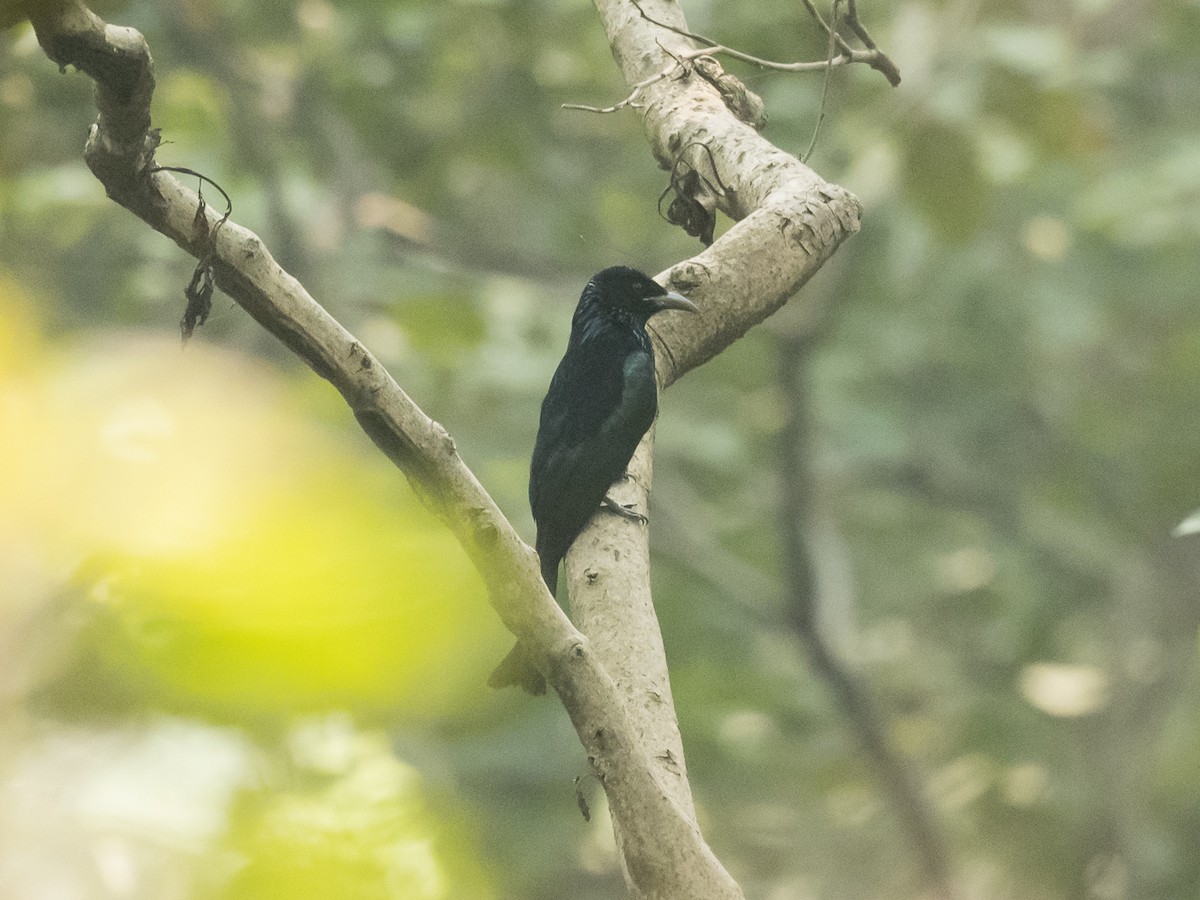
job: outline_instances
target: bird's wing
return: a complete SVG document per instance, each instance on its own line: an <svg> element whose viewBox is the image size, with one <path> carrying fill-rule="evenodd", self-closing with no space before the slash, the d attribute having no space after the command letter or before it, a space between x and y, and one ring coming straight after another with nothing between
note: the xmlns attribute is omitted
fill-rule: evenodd
<svg viewBox="0 0 1200 900"><path fill-rule="evenodd" d="M657 390L652 353L637 348L631 352L611 352L611 348L593 358L565 356L554 378L542 409L542 420L531 466L530 502L538 530L539 551L560 559L602 500L609 487L621 477L638 443L652 422L657 408Z"/></svg>

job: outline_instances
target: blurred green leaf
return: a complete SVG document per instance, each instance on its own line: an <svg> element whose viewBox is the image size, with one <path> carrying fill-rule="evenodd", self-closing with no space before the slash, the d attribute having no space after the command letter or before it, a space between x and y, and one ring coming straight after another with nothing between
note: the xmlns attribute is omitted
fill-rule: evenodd
<svg viewBox="0 0 1200 900"><path fill-rule="evenodd" d="M416 349L436 364L453 367L461 363L463 356L478 348L486 337L485 325L482 317L469 297L462 294L405 296L397 306L397 315L406 335Z"/></svg>
<svg viewBox="0 0 1200 900"><path fill-rule="evenodd" d="M970 135L955 127L926 122L909 132L904 148L902 184L907 199L934 227L942 238L950 242L964 243L983 225L990 203L989 186L980 169L976 146Z"/></svg>

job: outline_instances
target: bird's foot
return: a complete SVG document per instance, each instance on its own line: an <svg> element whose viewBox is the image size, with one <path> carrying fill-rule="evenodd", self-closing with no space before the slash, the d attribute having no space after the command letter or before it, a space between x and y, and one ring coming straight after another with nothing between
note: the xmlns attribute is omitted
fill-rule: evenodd
<svg viewBox="0 0 1200 900"><path fill-rule="evenodd" d="M600 506L622 517L631 520L636 521L640 524L644 525L648 524L648 518L634 509L633 504L622 504L606 495Z"/></svg>

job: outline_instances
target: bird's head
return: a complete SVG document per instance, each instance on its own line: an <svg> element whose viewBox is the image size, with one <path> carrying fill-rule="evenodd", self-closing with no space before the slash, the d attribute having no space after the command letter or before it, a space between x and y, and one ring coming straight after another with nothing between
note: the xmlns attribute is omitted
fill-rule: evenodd
<svg viewBox="0 0 1200 900"><path fill-rule="evenodd" d="M584 290L580 305L628 319L643 325L656 313L673 309L697 312L698 308L694 303L682 295L664 288L644 273L626 266L614 266L603 270L593 276Z"/></svg>

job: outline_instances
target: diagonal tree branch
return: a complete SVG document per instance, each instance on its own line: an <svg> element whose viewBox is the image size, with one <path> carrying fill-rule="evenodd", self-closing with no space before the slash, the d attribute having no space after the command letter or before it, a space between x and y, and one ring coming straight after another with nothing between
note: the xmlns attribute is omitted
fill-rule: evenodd
<svg viewBox="0 0 1200 900"><path fill-rule="evenodd" d="M577 631L544 589L533 550L526 546L458 455L450 436L409 398L373 356L274 261L257 235L231 221L214 234L215 215L198 211L197 197L153 163L159 136L149 127L154 68L144 39L134 30L105 24L78 0L63 0L33 21L46 55L63 67L72 64L95 79L99 117L89 134L84 157L111 197L197 258L210 256L217 285L339 391L364 429L458 537L488 586L491 602L508 628L524 642L564 704L609 798L628 885L637 897L741 897L740 891L702 839L695 821L658 629L648 591L648 533L615 517L598 516L567 559L571 593L590 638ZM740 221L707 251L664 272L662 280L691 294L705 309L694 323L666 316L657 329L661 386L666 386L716 354L784 304L858 226L858 201L772 145L732 113L710 75L691 70L685 78L655 80L644 87L643 121L653 152L666 169L689 147L706 144L715 178L699 182L710 195L693 199ZM630 85L644 80L689 47L686 38L645 20L629 0L597 0L615 56ZM640 448L621 498L646 506L651 438ZM684 25L676 4L662 0L652 5L656 20ZM637 613L624 620L626 596ZM630 648L629 635L643 637Z"/></svg>
<svg viewBox="0 0 1200 900"><path fill-rule="evenodd" d="M151 130L149 110L154 84L152 60L143 37L134 30L105 24L78 0L70 0L35 17L34 26L46 54L63 68L72 65L94 78L100 116L88 135L84 157L110 196L195 257L211 256L217 285L339 391L368 435L407 476L418 494L450 527L487 583L490 600L507 627L522 639L560 697L609 799L610 807L634 837L625 864L647 896L737 898L741 893L702 839L693 821L659 785L644 745L632 725L613 682L591 649L544 588L534 552L524 543L458 455L451 437L410 399L374 357L275 262L257 235L231 221L213 235L216 216L200 207L197 196L153 163L159 136Z"/></svg>
<svg viewBox="0 0 1200 900"><path fill-rule="evenodd" d="M858 226L859 204L847 191L826 182L792 155L767 142L754 125L737 117L738 105L727 105L728 91L718 90L713 73L687 69L682 78L652 78L692 50L682 13L674 0L595 0L616 61L629 87L639 86L637 107L650 148L661 166L670 171L690 147L707 147L691 164L715 170L696 189L705 195L691 198L714 214L717 208L737 222L702 253L667 270L658 280L696 300L702 314L686 317L667 313L654 321L660 386L664 388L717 354L784 305ZM648 529L614 516L596 516L574 545L566 560L573 614L617 684L663 784L683 811L693 809L659 628L650 595ZM630 478L614 492L616 499L643 511L648 508L653 431L645 437L629 467ZM625 819L614 816L614 830L624 857L635 838L624 833Z"/></svg>

